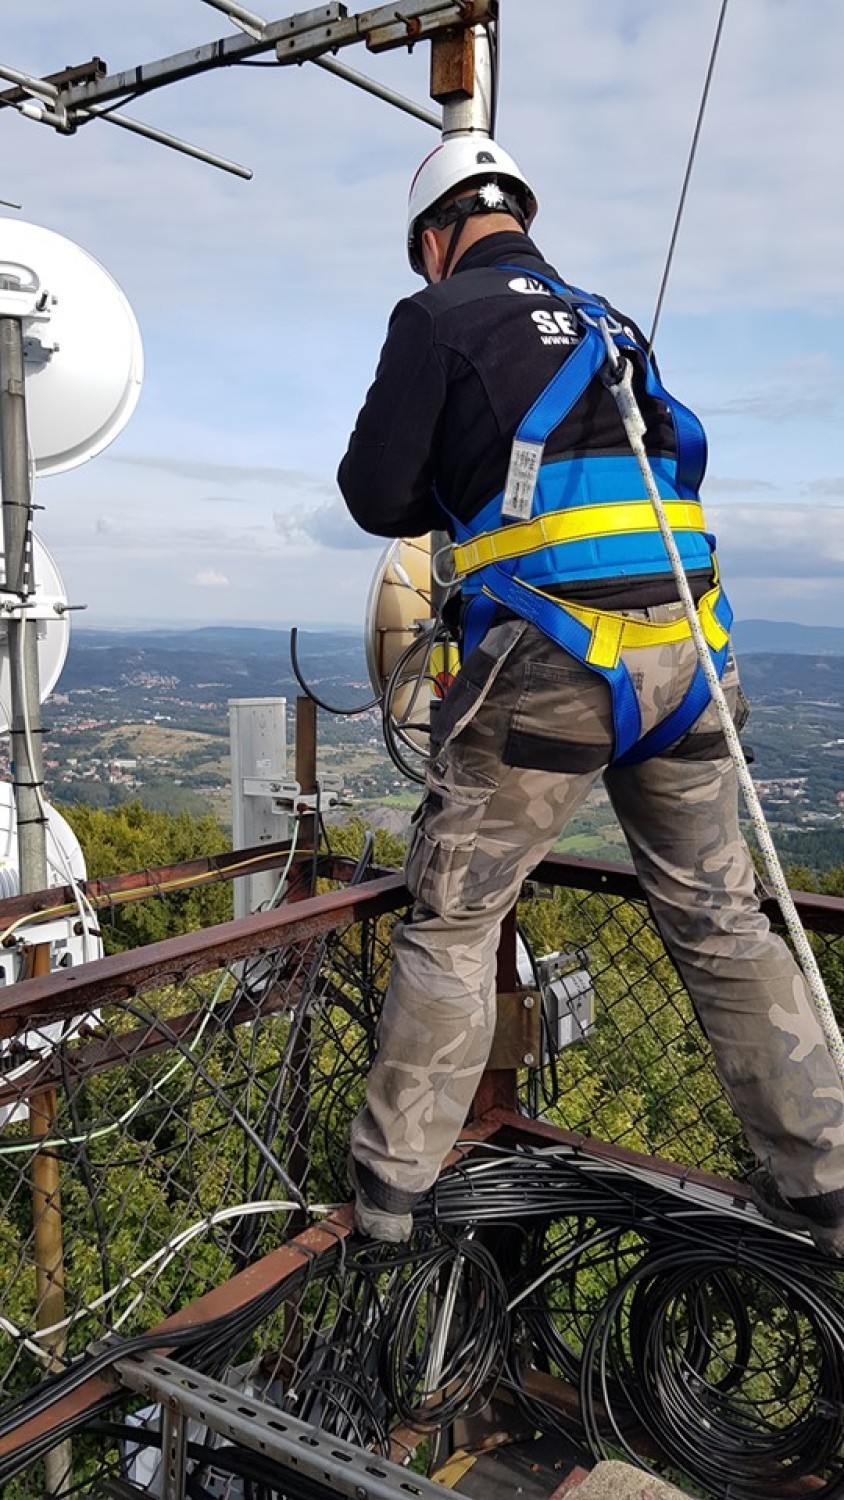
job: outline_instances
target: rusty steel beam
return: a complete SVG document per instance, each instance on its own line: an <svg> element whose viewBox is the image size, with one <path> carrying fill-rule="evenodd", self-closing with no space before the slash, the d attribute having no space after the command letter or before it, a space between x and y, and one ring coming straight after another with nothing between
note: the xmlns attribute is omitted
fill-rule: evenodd
<svg viewBox="0 0 844 1500"><path fill-rule="evenodd" d="M156 1352L167 1354L173 1346L167 1343L167 1333L197 1326L232 1313L248 1305L300 1269L303 1262L321 1258L352 1233L352 1204L346 1204L335 1210L326 1220L303 1231L292 1240L176 1312L149 1331L151 1336L162 1336ZM24 1448L68 1421L80 1420L104 1401L116 1402L121 1393L114 1377L93 1376L78 1387L73 1393L0 1438L0 1458ZM443 1163L444 1168L462 1159L468 1146L485 1141L496 1133L497 1123L489 1120L465 1128L456 1146Z"/></svg>
<svg viewBox="0 0 844 1500"><path fill-rule="evenodd" d="M156 1053L173 1047L174 1039L189 1041L194 1031L209 1016L206 1008L167 1019L165 1031L156 1025L142 1026L108 1037L93 1035L88 1041L83 1038L73 1050L65 1054L67 1071L74 1083L106 1071L115 1066L127 1066ZM259 1003L246 999L239 1001L233 1009L225 1011L227 1025L246 1024L294 1007L300 999L303 991L300 975L293 984L276 983L261 995ZM65 1073L53 1050L38 1065L33 1061L32 1071L15 1082L0 1082L0 1108L20 1102L42 1089L62 1085Z"/></svg>
<svg viewBox="0 0 844 1500"><path fill-rule="evenodd" d="M116 904L172 894L201 885L212 885L244 874L283 867L289 853L290 842L286 840L194 859L166 866L153 867L80 882L80 888L94 908L109 908ZM74 913L78 910L72 886L60 885L0 901L0 930L25 916L49 910L51 916ZM311 861L312 850L302 849L293 859ZM347 860L345 865L353 867L353 862ZM336 859L333 863L338 866L342 863Z"/></svg>
<svg viewBox="0 0 844 1500"><path fill-rule="evenodd" d="M794 902L802 922L808 930L830 936L844 936L844 902L841 898L808 892L792 892ZM763 911L773 924L781 924L784 920L778 903L775 898L766 898L761 903Z"/></svg>
<svg viewBox="0 0 844 1500"><path fill-rule="evenodd" d="M200 886L211 886L244 874L282 868L289 853L290 841L286 840L163 866L153 867L80 882L80 888L93 908L110 910L115 905L173 894ZM51 918L78 912L73 889L67 885L58 885L39 891L0 900L0 931L27 916L49 912ZM356 867L356 860L343 856L320 854L318 861L318 877L348 881ZM313 857L313 849L301 848L294 854L293 867L302 866L309 872ZM370 875L388 875L396 872L384 866L371 866Z"/></svg>
<svg viewBox="0 0 844 1500"><path fill-rule="evenodd" d="M116 1066L127 1066L158 1052L172 1048L174 1040L187 1041L209 1013L203 1009L168 1018L165 1031L156 1025L142 1026L108 1037L92 1035L88 1041L83 1038L66 1057L67 1070L74 1083L107 1071ZM234 1009L226 1013L226 1025L247 1024L296 1006L305 992L300 974L294 983L276 983L260 997L260 1006L247 999L238 1002ZM13 1082L0 1083L0 1108L18 1103L40 1090L62 1084L65 1074L53 1053L37 1064L34 1059L31 1072ZM342 1004L345 996L329 984L325 992L330 994L336 1003Z"/></svg>
<svg viewBox="0 0 844 1500"><path fill-rule="evenodd" d="M256 957L336 931L349 924L397 910L411 900L401 875L395 874L352 887L165 940L134 950L109 956L75 969L57 969L51 975L10 986L0 995L0 1037L12 1036L31 1022L81 1015L111 1003L118 1003L155 984L177 984L245 957Z"/></svg>
<svg viewBox="0 0 844 1500"><path fill-rule="evenodd" d="M233 878L242 872L245 863L254 871L279 867L289 851L289 841L285 841L179 863L95 879L80 884L87 898L96 909L109 908L115 904L169 894L168 887L181 890ZM627 865L551 855L538 865L529 878L535 883L614 895L641 902L644 897L636 875ZM72 914L77 910L72 888L65 885L0 901L0 930L29 915L49 910L52 915ZM844 935L844 899L799 891L792 893L806 927L828 935ZM348 880L356 863L345 856L320 855L319 875L327 879ZM312 858L312 850L298 850L293 863L307 866ZM774 922L779 915L775 900L765 900L762 908ZM387 876L394 873L381 866L372 867L372 875Z"/></svg>
<svg viewBox="0 0 844 1500"><path fill-rule="evenodd" d="M635 872L628 865L550 854L531 873L530 880L536 883L619 896L631 900L643 901L645 897ZM831 936L844 935L844 899L812 892L792 891L796 907L804 924L808 929ZM762 909L772 922L782 922L782 916L775 898L762 900Z"/></svg>
<svg viewBox="0 0 844 1500"><path fill-rule="evenodd" d="M315 796L318 789L317 744L317 704L311 699L300 694L296 699L295 744L295 774L302 796ZM318 846L320 835L319 820L314 812L300 814L300 831L304 845L311 849Z"/></svg>

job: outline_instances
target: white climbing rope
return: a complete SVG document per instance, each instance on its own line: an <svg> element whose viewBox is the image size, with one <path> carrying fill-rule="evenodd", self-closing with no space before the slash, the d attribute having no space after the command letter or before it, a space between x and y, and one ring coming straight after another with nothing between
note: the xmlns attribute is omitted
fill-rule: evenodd
<svg viewBox="0 0 844 1500"><path fill-rule="evenodd" d="M771 886L779 905L797 957L816 1007L820 1023L841 1079L844 1084L844 1042L819 967L787 884L724 692L707 645L685 569L658 490L644 444L646 426L632 388L633 364L614 347L615 358L609 357L614 379L606 382L616 401L627 436L638 463L663 539L700 662L721 724ZM602 332L609 348L609 329L601 328Z"/></svg>

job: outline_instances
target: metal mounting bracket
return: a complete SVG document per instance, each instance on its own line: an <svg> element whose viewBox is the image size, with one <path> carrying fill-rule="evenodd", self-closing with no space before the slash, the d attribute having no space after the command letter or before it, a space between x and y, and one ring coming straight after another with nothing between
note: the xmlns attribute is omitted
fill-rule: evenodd
<svg viewBox="0 0 844 1500"><path fill-rule="evenodd" d="M320 1491L350 1500L446 1500L453 1492L391 1461L357 1447L296 1418L265 1401L255 1399L169 1359L150 1353L118 1359L114 1371L124 1386L152 1400L177 1409L183 1422L194 1420L228 1440L253 1449L302 1479L309 1479Z"/></svg>
<svg viewBox="0 0 844 1500"><path fill-rule="evenodd" d="M541 997L537 990L524 988L511 993L498 993L497 998L496 1026L487 1067L491 1069L519 1069L539 1066L541 1052L542 1022Z"/></svg>
<svg viewBox="0 0 844 1500"><path fill-rule="evenodd" d="M271 800L274 812L280 814L312 813L329 810L339 803L344 788L343 777L336 773L325 773L318 778L316 793L303 793L299 781L267 777L244 777L243 784L243 796L267 798Z"/></svg>

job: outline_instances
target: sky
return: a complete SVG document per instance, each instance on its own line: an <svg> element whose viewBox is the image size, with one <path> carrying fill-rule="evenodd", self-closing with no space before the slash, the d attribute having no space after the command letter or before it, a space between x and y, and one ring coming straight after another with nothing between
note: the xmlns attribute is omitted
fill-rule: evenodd
<svg viewBox="0 0 844 1500"><path fill-rule="evenodd" d="M9 109L0 111L0 197L23 203L21 217L73 239L107 268L134 308L144 343L145 377L140 402L124 431L104 453L67 474L39 478L37 529L87 627L179 624L362 625L367 591L383 545L358 531L345 512L334 475L375 367L392 305L419 288L404 255L408 179L438 138L432 128L308 64L297 68L237 67L171 85L126 107L126 113L253 168L247 183L96 120L67 139ZM736 615L843 624L840 599L844 549L844 212L840 99L844 12L841 0L731 0L657 342L664 383L704 419L711 446L704 502ZM541 205L533 237L565 278L604 294L649 329L722 0L501 0L501 77L497 134L534 185ZM0 62L39 75L100 55L113 73L228 34L232 23L198 0L30 0L5 14ZM428 47L373 56L356 46L340 59L428 107Z"/></svg>

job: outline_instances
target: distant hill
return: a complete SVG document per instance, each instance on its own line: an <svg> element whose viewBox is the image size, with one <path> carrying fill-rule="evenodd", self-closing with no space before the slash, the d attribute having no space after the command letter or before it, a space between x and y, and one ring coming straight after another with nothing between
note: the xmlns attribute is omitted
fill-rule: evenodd
<svg viewBox="0 0 844 1500"><path fill-rule="evenodd" d="M45 709L47 764L62 799L106 806L138 794L148 805L205 810L210 804L227 816L227 766L230 701L245 698L284 697L291 709L300 690L291 671L288 629L221 625L198 628L74 629L61 678ZM844 631L749 621L737 631L742 680L753 711L746 731L755 756L754 777L765 786L768 806L789 858L821 870L844 863ZM305 679L323 702L356 712L353 717L319 716L320 761L326 771L339 771L361 807L385 806L406 816L406 801L414 798L385 753L359 632L307 631L300 638L300 662ZM592 809L571 829L569 849L598 858L612 852L609 809Z"/></svg>
<svg viewBox="0 0 844 1500"><path fill-rule="evenodd" d="M78 624L74 632L84 649L114 648L123 652L144 651L212 652L216 650L248 651L257 655L288 658L290 634L288 629L246 626L222 626L157 628L152 626L124 629L112 628L91 628ZM299 630L300 651L305 655L309 647L344 653L350 650L361 651L361 630Z"/></svg>
<svg viewBox="0 0 844 1500"><path fill-rule="evenodd" d="M130 723L144 713L165 713L183 728L207 728L209 704L219 709L220 727L227 729L227 703L230 698L273 696L295 697L299 691L291 666L289 629L213 626L183 629L79 629L72 632L69 652L58 686L59 693L110 692ZM318 694L329 702L348 707L371 697L361 632L306 631L299 633L298 652L302 673Z"/></svg>
<svg viewBox="0 0 844 1500"><path fill-rule="evenodd" d="M86 649L100 647L119 647L123 649L156 649L203 652L216 649L247 650L258 655L287 657L290 631L286 629L244 625L158 628L152 625L129 628L91 628L79 621L73 631ZM737 650L744 654L759 652L807 655L844 655L844 627L810 626L784 621L751 619L735 621L733 635ZM315 649L343 654L362 648L362 629L318 629L299 630L303 657Z"/></svg>
<svg viewBox="0 0 844 1500"><path fill-rule="evenodd" d="M844 655L844 628L831 626L810 626L789 622L753 619L737 621L733 628L733 638L737 652L743 655L756 652L807 655Z"/></svg>

